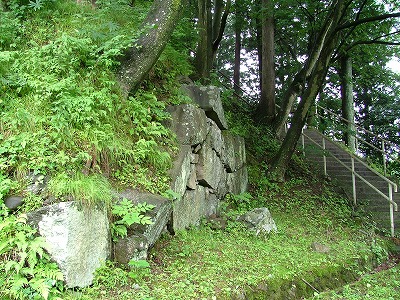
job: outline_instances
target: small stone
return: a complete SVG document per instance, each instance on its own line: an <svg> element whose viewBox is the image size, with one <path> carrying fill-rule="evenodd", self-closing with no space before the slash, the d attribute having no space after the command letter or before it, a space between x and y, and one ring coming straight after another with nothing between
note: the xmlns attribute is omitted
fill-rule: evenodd
<svg viewBox="0 0 400 300"><path fill-rule="evenodd" d="M275 223L269 210L265 206L260 208L256 208L243 215L239 217L239 220L244 222L250 230L255 231L257 235L260 233L264 233L277 232L277 228Z"/></svg>
<svg viewBox="0 0 400 300"><path fill-rule="evenodd" d="M15 210L20 206L23 204L23 197L21 196L11 196L7 198L6 197L4 204L5 202L6 207L10 209L11 210Z"/></svg>
<svg viewBox="0 0 400 300"><path fill-rule="evenodd" d="M311 245L312 250L316 251L314 252L322 253L326 253L330 252L330 247L327 246L317 242L313 242Z"/></svg>

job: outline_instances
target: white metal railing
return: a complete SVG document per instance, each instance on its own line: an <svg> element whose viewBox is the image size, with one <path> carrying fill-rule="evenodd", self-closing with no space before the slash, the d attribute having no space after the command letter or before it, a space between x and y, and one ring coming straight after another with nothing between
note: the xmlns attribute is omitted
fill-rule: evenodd
<svg viewBox="0 0 400 300"><path fill-rule="evenodd" d="M351 124L357 130L354 132L346 132L349 134L353 135L355 139L355 144L356 152L358 152L360 142L363 143L372 149L379 152L382 156L382 160L383 172L386 177L387 173L387 164L389 160L397 160L400 156L400 146L386 139L385 139L371 131L360 126L356 124L352 121L346 119L332 111L317 104L317 116L326 119L327 117L318 114L318 108L324 111L328 114L336 117L343 121L347 124ZM374 138L378 140L380 144L380 148L367 141L361 136L361 132L369 135Z"/></svg>
<svg viewBox="0 0 400 300"><path fill-rule="evenodd" d="M393 182L372 168L358 157L352 153L346 152L351 158L351 168L347 165L339 158L332 153L327 150L326 145L326 140L333 142L333 141L321 133L319 132L322 138L322 146L303 131L302 134L302 139L303 153L305 150L305 142L304 137L308 138L311 142L319 147L323 152L323 160L324 176L328 175L327 172L327 151L332 158L333 158L341 165L351 173L352 177L352 182L353 202L355 206L357 204L357 200L356 177L366 184L381 196L389 202L390 206L390 215L391 231L391 235L394 236L395 223L394 222L394 211L398 212L398 205L393 200L393 192L397 192L398 188L397 184ZM383 180L388 183L388 193L387 195L377 188L374 184L369 181L355 170L355 161L356 161L366 167L372 172Z"/></svg>

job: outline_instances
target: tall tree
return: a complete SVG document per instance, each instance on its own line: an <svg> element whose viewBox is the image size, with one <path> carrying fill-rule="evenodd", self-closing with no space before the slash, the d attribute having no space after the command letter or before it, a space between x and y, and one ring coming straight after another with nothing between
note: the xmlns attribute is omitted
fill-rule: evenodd
<svg viewBox="0 0 400 300"><path fill-rule="evenodd" d="M261 65L260 72L260 79L261 97L256 112L256 118L258 122L271 124L275 117L275 66L274 59L275 53L274 49L275 45L274 40L274 18L273 14L274 8L274 0L261 0L261 28L262 26L261 35L261 52L259 64Z"/></svg>
<svg viewBox="0 0 400 300"><path fill-rule="evenodd" d="M226 25L228 16L230 12L231 0L217 0L213 1L209 0L198 0L198 25L199 37L195 60L195 66L198 79L205 79L209 78L213 66L217 51L221 42Z"/></svg>
<svg viewBox="0 0 400 300"><path fill-rule="evenodd" d="M356 149L356 136L355 138L356 128L354 122L355 113L353 93L352 58L348 55L343 55L341 58L341 67L340 71L341 81L342 112L343 121L344 129L343 135L343 139L347 146L354 152Z"/></svg>

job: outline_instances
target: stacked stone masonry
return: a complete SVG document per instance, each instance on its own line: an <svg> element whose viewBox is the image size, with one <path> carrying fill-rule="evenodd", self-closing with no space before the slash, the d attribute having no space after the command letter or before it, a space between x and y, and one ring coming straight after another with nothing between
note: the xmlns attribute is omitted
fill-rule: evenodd
<svg viewBox="0 0 400 300"><path fill-rule="evenodd" d="M248 180L244 139L229 132L220 100L220 90L215 87L200 87L193 85L186 85L181 88L196 104L184 104L169 108L172 117L171 128L176 134L180 147L180 151L175 161L174 166L171 171L172 182L171 189L182 197L173 203L172 216L172 228L177 231L199 223L200 219L217 213L220 202L227 193L239 194L247 189Z"/></svg>

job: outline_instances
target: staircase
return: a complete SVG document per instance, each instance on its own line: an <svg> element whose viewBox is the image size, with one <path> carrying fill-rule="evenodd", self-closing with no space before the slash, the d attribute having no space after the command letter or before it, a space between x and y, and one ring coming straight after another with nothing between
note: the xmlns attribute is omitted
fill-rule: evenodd
<svg viewBox="0 0 400 300"><path fill-rule="evenodd" d="M397 207L396 203L400 203L400 194L397 190L397 185L370 167L360 158L351 153L342 145L333 141L314 129L304 129L302 138L302 142L306 159L310 162L320 167L326 175L335 180L343 189L343 190L354 203L356 208L366 211L379 228L386 230L390 230L392 236L400 234L400 212L396 211Z"/></svg>

